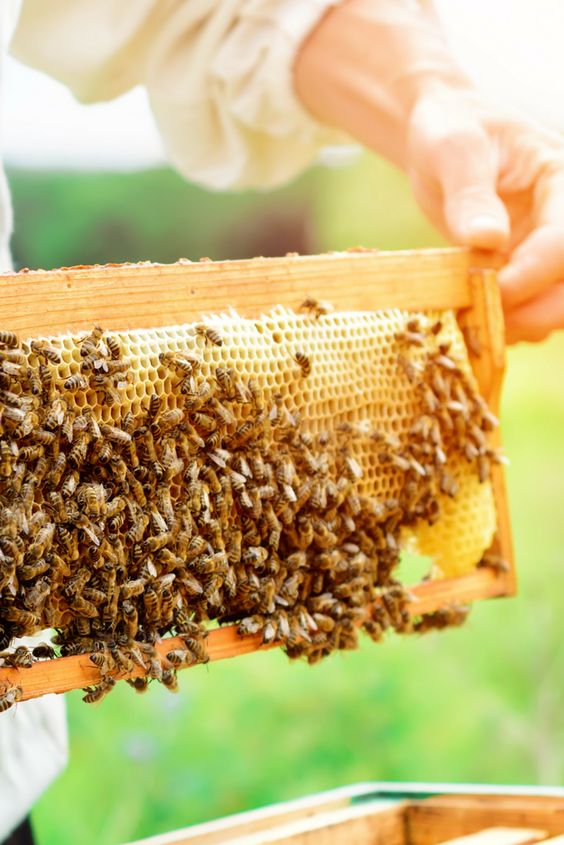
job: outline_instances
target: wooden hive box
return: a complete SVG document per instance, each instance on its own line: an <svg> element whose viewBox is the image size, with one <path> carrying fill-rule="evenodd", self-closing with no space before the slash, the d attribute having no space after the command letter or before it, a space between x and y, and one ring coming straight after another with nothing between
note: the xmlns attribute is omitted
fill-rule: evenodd
<svg viewBox="0 0 564 845"><path fill-rule="evenodd" d="M229 817L141 840L130 845L267 845L379 845L529 845L540 842L550 845L561 845L564 841L564 790L492 787L373 783L341 788L322 794Z"/></svg>
<svg viewBox="0 0 564 845"><path fill-rule="evenodd" d="M273 305L296 309L306 297L329 301L340 311L375 311L381 309L404 309L408 311L454 310L467 339L470 359L480 390L493 412L497 414L505 361L503 324L495 271L483 268L484 260L461 249L397 252L355 251L325 255L226 262L181 262L168 266L152 264L63 268L59 270L22 272L0 276L0 326L18 333L21 340L88 331L97 323L109 330L152 329L200 320L203 314L218 313L231 306L244 318L257 318ZM492 550L508 563L507 572L484 567L464 576L423 582L412 586L411 614L428 613L452 603L465 603L488 597L513 594L516 587L503 473L498 465L491 469L497 516L497 533ZM50 692L60 693L98 681L99 673L85 654L37 663L28 669L0 669L0 682L21 687L24 700ZM208 642L210 660L231 657L263 648L260 635L238 636L234 625L211 631ZM162 654L175 645L170 639L156 646ZM499 431L494 432L495 445L499 445Z"/></svg>

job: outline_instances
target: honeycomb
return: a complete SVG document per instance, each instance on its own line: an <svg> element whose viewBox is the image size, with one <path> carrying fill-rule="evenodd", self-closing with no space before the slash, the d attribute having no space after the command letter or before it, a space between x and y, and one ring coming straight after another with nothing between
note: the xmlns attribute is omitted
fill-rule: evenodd
<svg viewBox="0 0 564 845"><path fill-rule="evenodd" d="M267 401L278 394L290 412L299 412L312 432L317 433L344 422L366 424L371 428L405 437L418 408L412 384L398 366L397 336L416 315L404 311L329 313L316 318L279 307L257 320L244 319L236 314L206 316L205 322L219 331L223 339L222 346L203 344L190 325L115 333L135 375L135 382L118 389L119 404L101 406L98 394L92 390L67 393L68 405L79 413L88 406L100 422L117 422L127 411L140 416L153 392L162 397L169 410L178 407L178 395L172 390L173 374L158 360L162 352L197 352L202 355L201 374L209 379L217 366L232 367L240 377L256 378ZM405 543L414 552L432 558L438 575L457 576L471 571L495 537L496 517L491 483L481 484L467 462L461 459L451 469L460 486L456 497L441 497L441 519L433 524L421 523L405 535ZM362 493L382 498L397 495L401 474L381 467L374 444L365 440L354 443L353 450L364 471L359 483ZM453 312L428 312L418 317L430 325L441 319L441 343L450 344L451 351L476 389L464 341ZM80 372L81 360L76 338L70 336L47 339L62 353L57 375L61 382ZM293 355L300 349L312 360L311 374L303 378Z"/></svg>
<svg viewBox="0 0 564 845"><path fill-rule="evenodd" d="M89 651L102 676L102 684L86 692L85 701L95 701L115 683L110 670L125 670L136 662L173 689L177 665L205 660L204 625L209 619L238 623L241 634L262 631L264 641L281 640L290 656L317 660L335 648L354 648L358 623L377 641L386 628L420 631L462 622L464 614L454 608L411 622L405 610L407 595L394 576L401 546L432 558L434 578L469 573L483 558L495 535L496 517L488 465L499 458L486 439L496 422L478 393L454 312L338 312L306 302L303 314L279 307L253 321L232 313L204 316L203 322L163 329L106 333L97 327L89 335L35 339L22 345L8 332L0 332L0 506L0 638L5 647L12 639L54 626L61 654ZM153 641L169 632L186 634L187 651L170 653L163 668L151 650ZM23 646L4 665L28 665L31 656ZM131 684L142 692L148 681L142 677ZM37 656L53 656L46 645Z"/></svg>

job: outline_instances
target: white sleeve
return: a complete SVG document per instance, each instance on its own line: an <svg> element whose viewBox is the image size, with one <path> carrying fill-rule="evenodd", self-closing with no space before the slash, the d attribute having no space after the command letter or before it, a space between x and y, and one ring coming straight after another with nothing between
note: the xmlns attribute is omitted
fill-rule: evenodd
<svg viewBox="0 0 564 845"><path fill-rule="evenodd" d="M84 103L113 98L139 83L145 86L170 160L186 178L214 188L269 187L286 182L310 164L324 145L351 142L340 133L316 122L304 109L294 93L292 67L298 47L328 9L341 0L24 0L19 25L11 46L14 56L64 82Z"/></svg>
<svg viewBox="0 0 564 845"><path fill-rule="evenodd" d="M43 791L62 770L67 762L68 748L65 712L65 703L62 696L48 695L36 700L23 702L0 714L0 841L4 841L15 827L23 820Z"/></svg>

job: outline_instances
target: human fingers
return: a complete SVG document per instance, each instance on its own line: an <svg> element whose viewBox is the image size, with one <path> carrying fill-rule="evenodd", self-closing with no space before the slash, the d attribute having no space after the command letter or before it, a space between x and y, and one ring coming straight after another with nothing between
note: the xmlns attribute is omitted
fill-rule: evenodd
<svg viewBox="0 0 564 845"><path fill-rule="evenodd" d="M441 189L444 217L450 237L457 243L488 249L498 249L508 242L510 228L508 212L496 191L498 165L495 145L470 110L451 110L439 99L430 97L416 107L412 120L410 143L411 158L416 173L422 181L434 181Z"/></svg>
<svg viewBox="0 0 564 845"><path fill-rule="evenodd" d="M510 344L521 341L536 342L543 340L553 331L564 328L564 281L560 281L550 287L534 299L510 309L505 312L506 331L506 341Z"/></svg>
<svg viewBox="0 0 564 845"><path fill-rule="evenodd" d="M554 169L539 176L535 192L535 206L533 220L533 230L512 253L509 263L499 275L499 279L504 305L510 308L534 298L538 293L564 277L564 163L561 168Z"/></svg>

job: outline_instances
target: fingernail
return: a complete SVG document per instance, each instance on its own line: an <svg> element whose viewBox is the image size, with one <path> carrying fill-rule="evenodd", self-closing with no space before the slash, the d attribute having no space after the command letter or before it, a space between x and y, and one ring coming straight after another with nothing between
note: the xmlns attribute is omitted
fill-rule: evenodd
<svg viewBox="0 0 564 845"><path fill-rule="evenodd" d="M485 249L498 249L503 246L508 237L508 230L505 221L501 218L493 214L483 213L470 218L463 226L462 239L467 245Z"/></svg>
<svg viewBox="0 0 564 845"><path fill-rule="evenodd" d="M505 221L496 215L486 213L477 215L470 220L469 228L473 231L491 231L493 230L503 232L505 233L506 229Z"/></svg>

